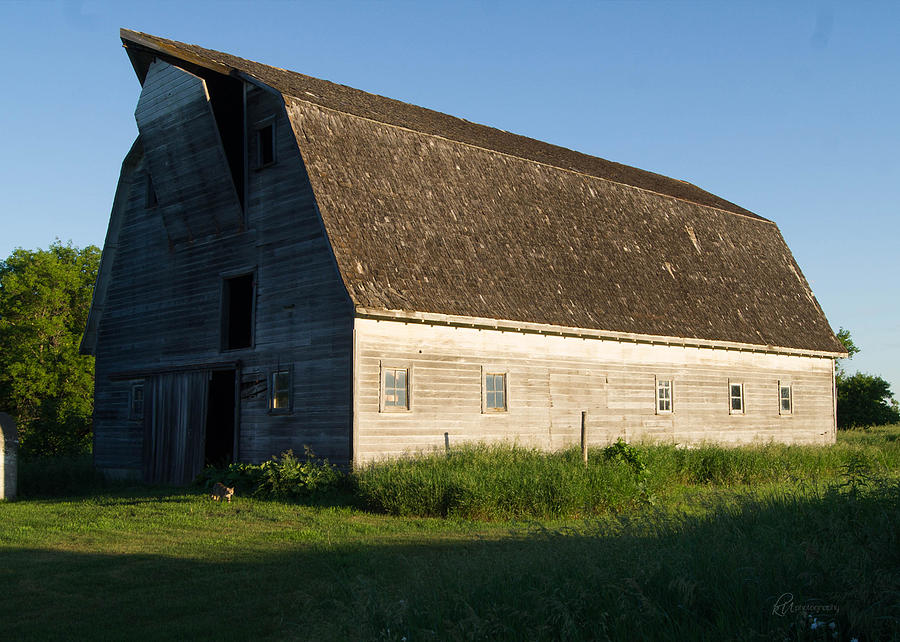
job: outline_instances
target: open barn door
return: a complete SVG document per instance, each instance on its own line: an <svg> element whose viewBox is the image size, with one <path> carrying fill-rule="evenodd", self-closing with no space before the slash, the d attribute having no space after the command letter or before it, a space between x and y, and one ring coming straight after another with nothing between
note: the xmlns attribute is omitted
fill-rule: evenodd
<svg viewBox="0 0 900 642"><path fill-rule="evenodd" d="M218 466L226 466L234 461L236 452L238 412L237 403L237 371L233 369L212 371L209 375L208 398L205 428L204 465Z"/></svg>
<svg viewBox="0 0 900 642"><path fill-rule="evenodd" d="M205 369L196 371L160 374L149 377L145 386L144 442L143 463L145 481L152 483L187 484L200 472L204 464L209 375Z"/></svg>

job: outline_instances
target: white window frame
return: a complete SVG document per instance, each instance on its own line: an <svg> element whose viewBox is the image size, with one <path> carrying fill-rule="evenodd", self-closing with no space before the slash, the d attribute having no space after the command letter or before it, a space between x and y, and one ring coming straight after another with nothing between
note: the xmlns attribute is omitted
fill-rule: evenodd
<svg viewBox="0 0 900 642"><path fill-rule="evenodd" d="M290 414L293 412L294 390L293 366L287 366L285 367L277 367L269 373L268 387L269 391L268 398L268 410L270 414ZM286 374L288 378L287 394L288 402L286 406L276 407L277 392L276 387L276 376Z"/></svg>
<svg viewBox="0 0 900 642"><path fill-rule="evenodd" d="M508 372L505 368L489 367L483 366L481 372L481 410L483 414L498 414L507 413L509 408L509 379ZM487 376L503 376L503 407L488 407Z"/></svg>
<svg viewBox="0 0 900 642"><path fill-rule="evenodd" d="M735 381L729 380L728 385L728 402L729 414L734 415L746 415L746 402L744 384L742 381ZM740 391L741 409L733 409L733 400L738 397L733 396L733 386L738 386Z"/></svg>
<svg viewBox="0 0 900 642"><path fill-rule="evenodd" d="M791 381L779 380L778 383L778 404L779 414L788 416L793 414L793 387ZM783 399L782 394L782 388L787 388L788 392L788 409L784 409L782 403Z"/></svg>
<svg viewBox="0 0 900 642"><path fill-rule="evenodd" d="M379 412L385 412L389 413L394 412L412 412L413 374L413 369L409 363L402 363L385 361L380 363L379 374ZM390 405L386 403L386 375L388 371L398 371L401 370L406 370L406 405Z"/></svg>
<svg viewBox="0 0 900 642"><path fill-rule="evenodd" d="M674 410L674 382L672 377L663 377L657 376L655 379L655 398L656 414L673 414ZM668 399L660 397L661 390L668 390ZM668 409L664 409L660 407L662 401L668 401ZM664 388L663 384L668 384Z"/></svg>

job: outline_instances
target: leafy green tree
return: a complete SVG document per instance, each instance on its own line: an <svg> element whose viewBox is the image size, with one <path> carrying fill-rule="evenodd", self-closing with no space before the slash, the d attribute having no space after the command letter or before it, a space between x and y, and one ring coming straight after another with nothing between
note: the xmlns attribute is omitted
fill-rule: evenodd
<svg viewBox="0 0 900 642"><path fill-rule="evenodd" d="M879 376L860 373L848 375L842 364L843 359L835 362L835 370L837 393L837 425L842 428L900 423L900 409L888 382ZM841 327L836 335L848 353L848 360L861 351L853 341L849 331Z"/></svg>
<svg viewBox="0 0 900 642"><path fill-rule="evenodd" d="M838 426L844 428L900 423L900 414L888 382L878 376L861 373L850 375L844 375L837 387Z"/></svg>
<svg viewBox="0 0 900 642"><path fill-rule="evenodd" d="M854 355L860 352L860 349L856 346L851 337L849 330L840 327L840 328L836 336L841 342L848 353L848 357L845 359L852 359ZM843 365L843 359L837 359L835 362L835 373L836 377L839 381L845 376L846 372Z"/></svg>
<svg viewBox="0 0 900 642"><path fill-rule="evenodd" d="M79 355L78 350L85 326L100 259L100 249L92 245L80 249L56 240L48 249L26 250L19 248L0 263L0 409L17 417L22 455L57 454L84 452L90 448L93 395L93 358Z"/></svg>

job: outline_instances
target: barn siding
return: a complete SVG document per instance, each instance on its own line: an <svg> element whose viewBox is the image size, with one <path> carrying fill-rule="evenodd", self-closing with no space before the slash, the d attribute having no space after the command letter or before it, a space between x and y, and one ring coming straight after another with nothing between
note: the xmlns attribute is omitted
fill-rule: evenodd
<svg viewBox="0 0 900 642"><path fill-rule="evenodd" d="M357 397L356 462L361 463L382 457L444 447L444 432L449 433L450 443L505 440L545 449L558 449L579 443L581 411L588 411L589 444L602 445L621 437L631 441L695 444L707 441L730 445L771 441L814 444L833 443L832 359L827 358L690 347L681 347L362 319L357 319ZM411 409L409 413L379 412L381 362L411 367ZM481 413L481 375L483 365L508 372L508 413ZM674 380L674 411L670 416L655 413L655 381L657 376ZM728 414L728 379L744 382L746 415ZM778 380L790 380L793 386L794 414L778 414Z"/></svg>
<svg viewBox="0 0 900 642"><path fill-rule="evenodd" d="M128 418L130 386L146 373L165 373L190 365L202 370L215 363L240 362L241 388L238 459L254 463L289 448L302 452L304 445L340 464L349 461L352 312L318 216L312 193L280 96L250 86L247 96L247 120L250 137L254 123L275 116L277 163L256 171L255 145L250 144L245 229L203 230L207 236L190 241L168 234L162 217L167 204L146 208L146 157L121 178L129 195L116 216L122 217L117 250L99 326L96 354L95 464L101 469L137 475L142 466L143 423ZM222 276L247 270L256 270L255 339L252 349L220 350ZM276 367L291 367L294 379L293 413L284 415L269 415L267 380ZM199 221L234 220L234 199L197 203L189 215ZM201 154L223 156L205 147L222 145L208 128L178 130L183 146ZM228 168L221 162L216 173L205 170L180 179L199 193L220 182ZM172 104L178 110L185 104L176 94L183 89L197 95L196 81L162 88L175 94ZM149 75L144 93L161 91ZM158 74L171 82L179 73ZM166 132L154 134L165 140Z"/></svg>

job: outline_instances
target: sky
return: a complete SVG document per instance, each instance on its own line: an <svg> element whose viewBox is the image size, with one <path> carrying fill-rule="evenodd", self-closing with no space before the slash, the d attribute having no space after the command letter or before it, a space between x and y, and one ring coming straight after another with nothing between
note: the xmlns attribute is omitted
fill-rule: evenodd
<svg viewBox="0 0 900 642"><path fill-rule="evenodd" d="M848 328L861 351L846 367L883 376L900 396L900 260L897 218L900 199L900 3L652 1L614 2L386 2L256 2L0 1L0 53L6 61L0 93L0 260L17 248L45 248L55 240L102 247L121 162L137 134L133 113L141 90L118 36L120 26L195 44L362 89L691 182L776 222L834 329Z"/></svg>

